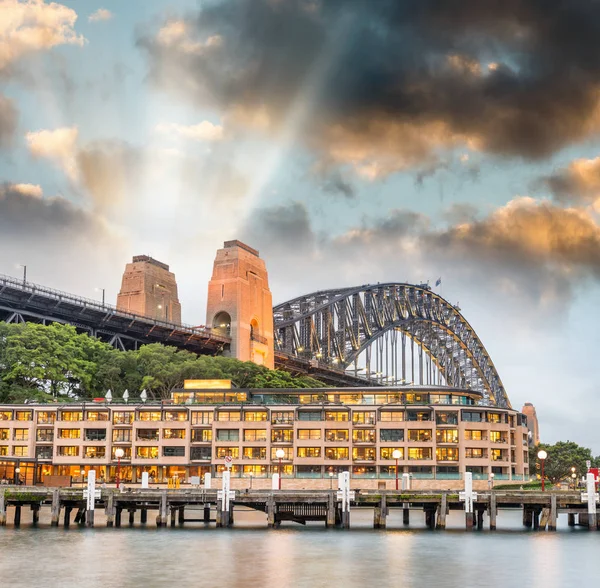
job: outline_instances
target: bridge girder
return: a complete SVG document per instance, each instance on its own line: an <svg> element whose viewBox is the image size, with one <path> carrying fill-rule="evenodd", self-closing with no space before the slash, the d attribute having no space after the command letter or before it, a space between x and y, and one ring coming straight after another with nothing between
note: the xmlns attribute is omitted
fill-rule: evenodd
<svg viewBox="0 0 600 588"><path fill-rule="evenodd" d="M442 376L447 386L468 388L481 393L485 402L492 403L502 407L510 407L510 402L498 373L486 349L472 327L457 308L426 287L397 283L388 283L315 292L278 305L274 308L275 350L291 357L303 359L334 368L348 368L377 341L399 332L401 336L411 338L427 356Z"/></svg>

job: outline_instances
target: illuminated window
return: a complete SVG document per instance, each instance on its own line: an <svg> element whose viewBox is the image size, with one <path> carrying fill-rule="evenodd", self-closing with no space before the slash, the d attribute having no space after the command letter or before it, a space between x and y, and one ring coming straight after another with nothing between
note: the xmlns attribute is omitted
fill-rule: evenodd
<svg viewBox="0 0 600 588"><path fill-rule="evenodd" d="M503 437L502 432L498 431L490 431L489 434L489 438L491 442L498 443L506 442L506 438Z"/></svg>
<svg viewBox="0 0 600 588"><path fill-rule="evenodd" d="M132 431L129 429L113 429L112 436L113 442L131 442L132 436Z"/></svg>
<svg viewBox="0 0 600 588"><path fill-rule="evenodd" d="M485 436L483 431L479 430L465 430L465 440L478 441L485 440Z"/></svg>
<svg viewBox="0 0 600 588"><path fill-rule="evenodd" d="M276 443L289 443L293 442L293 429L273 429L271 432L271 442Z"/></svg>
<svg viewBox="0 0 600 588"><path fill-rule="evenodd" d="M505 455L503 450L499 449L491 449L490 452L490 458L495 461L499 460L503 460L505 459Z"/></svg>
<svg viewBox="0 0 600 588"><path fill-rule="evenodd" d="M268 416L267 412L257 411L252 412L248 411L250 412L244 412L244 421L266 421L268 420Z"/></svg>
<svg viewBox="0 0 600 588"><path fill-rule="evenodd" d="M381 447L380 450L380 459L385 460L390 460L395 459L393 456L393 452L396 450L400 451L400 460L404 459L404 449L400 447Z"/></svg>
<svg viewBox="0 0 600 588"><path fill-rule="evenodd" d="M159 429L137 429L137 439L141 441L159 441Z"/></svg>
<svg viewBox="0 0 600 588"><path fill-rule="evenodd" d="M79 429L59 429L58 432L58 438L67 439L79 439L81 436L81 430Z"/></svg>
<svg viewBox="0 0 600 588"><path fill-rule="evenodd" d="M29 454L29 450L28 446L14 446L13 449L13 456L27 457Z"/></svg>
<svg viewBox="0 0 600 588"><path fill-rule="evenodd" d="M345 460L349 459L349 448L345 447L335 447L329 448L329 447L325 449L325 459L334 460Z"/></svg>
<svg viewBox="0 0 600 588"><path fill-rule="evenodd" d="M501 423L501 417L502 415L498 413L492 413L488 412L487 416L488 416L487 420L491 423Z"/></svg>
<svg viewBox="0 0 600 588"><path fill-rule="evenodd" d="M112 413L112 420L113 424L132 424L133 420L134 413L132 412L117 411Z"/></svg>
<svg viewBox="0 0 600 588"><path fill-rule="evenodd" d="M432 458L432 452L431 448L408 448L408 460L424 460Z"/></svg>
<svg viewBox="0 0 600 588"><path fill-rule="evenodd" d="M294 413L289 411L279 411L271 413L271 422L274 424L286 424L293 423L294 419Z"/></svg>
<svg viewBox="0 0 600 588"><path fill-rule="evenodd" d="M79 455L79 447L77 446L60 446L56 449L58 449L58 454L59 456L70 457L78 457Z"/></svg>
<svg viewBox="0 0 600 588"><path fill-rule="evenodd" d="M0 411L0 421L5 420L5 421L9 421L12 420L12 411Z"/></svg>
<svg viewBox="0 0 600 588"><path fill-rule="evenodd" d="M87 413L86 420L93 421L108 421L109 417L108 412L104 411L88 411Z"/></svg>
<svg viewBox="0 0 600 588"><path fill-rule="evenodd" d="M81 411L65 411L60 413L60 420L63 421L81 421L83 417L83 415Z"/></svg>
<svg viewBox="0 0 600 588"><path fill-rule="evenodd" d="M158 459L159 455L159 448L156 446L149 446L145 447L136 447L136 457L142 459Z"/></svg>
<svg viewBox="0 0 600 588"><path fill-rule="evenodd" d="M180 422L188 420L188 413L185 411L165 411L164 416L164 421L180 421Z"/></svg>
<svg viewBox="0 0 600 588"><path fill-rule="evenodd" d="M266 429L245 429L244 432L244 441L257 441L261 442L263 441L267 441L267 433Z"/></svg>
<svg viewBox="0 0 600 588"><path fill-rule="evenodd" d="M325 432L325 440L328 442L343 442L348 441L349 437L349 431L345 429L327 429Z"/></svg>
<svg viewBox="0 0 600 588"><path fill-rule="evenodd" d="M8 456L8 446L6 445L0 445L0 456Z"/></svg>
<svg viewBox="0 0 600 588"><path fill-rule="evenodd" d="M486 456L486 450L482 448L465 448L465 457L468 458L472 458L476 459L485 458Z"/></svg>
<svg viewBox="0 0 600 588"><path fill-rule="evenodd" d="M124 452L124 456L120 459L125 460L131 460L132 452L132 448L130 447L121 447L121 448ZM114 462L117 458L115 454L117 447L113 447L112 450L111 454L111 458Z"/></svg>
<svg viewBox="0 0 600 588"><path fill-rule="evenodd" d="M263 460L266 459L266 447L243 447L243 459L259 459Z"/></svg>
<svg viewBox="0 0 600 588"><path fill-rule="evenodd" d="M321 447L297 447L297 457L302 458L319 458L321 455Z"/></svg>
<svg viewBox="0 0 600 588"><path fill-rule="evenodd" d="M436 457L438 461L458 461L459 457L458 448L450 447L438 447L436 450Z"/></svg>
<svg viewBox="0 0 600 588"><path fill-rule="evenodd" d="M268 465L263 465L256 464L254 465L243 465L243 475L247 476L251 475L255 477L266 477L268 474Z"/></svg>
<svg viewBox="0 0 600 588"><path fill-rule="evenodd" d="M376 413L371 411L367 412L360 412L356 411L352 413L352 422L356 425L374 425L376 422Z"/></svg>
<svg viewBox="0 0 600 588"><path fill-rule="evenodd" d="M299 440L316 440L321 439L321 429L298 429L297 435Z"/></svg>
<svg viewBox="0 0 600 588"><path fill-rule="evenodd" d="M192 442L211 442L213 437L211 429L193 429L192 432Z"/></svg>
<svg viewBox="0 0 600 588"><path fill-rule="evenodd" d="M401 411L380 411L380 421L385 422L400 422L404 420L404 413Z"/></svg>
<svg viewBox="0 0 600 588"><path fill-rule="evenodd" d="M37 423L42 424L54 424L56 417L56 413L54 412L41 411L36 413L37 419Z"/></svg>
<svg viewBox="0 0 600 588"><path fill-rule="evenodd" d="M214 412L202 411L204 412L192 412L192 425L206 424L210 424L213 422Z"/></svg>
<svg viewBox="0 0 600 588"><path fill-rule="evenodd" d="M272 448L271 451L271 459L274 460L278 460L277 455L276 457L276 452L280 449L284 451L284 456L281 458L284 460L292 460L293 458L293 448Z"/></svg>
<svg viewBox="0 0 600 588"><path fill-rule="evenodd" d="M427 442L431 441L432 437L432 431L429 429L408 429L408 440L415 442Z"/></svg>
<svg viewBox="0 0 600 588"><path fill-rule="evenodd" d="M168 428L170 429L164 429L163 432L163 439L185 439L185 435L186 431L185 429L172 429Z"/></svg>
<svg viewBox="0 0 600 588"><path fill-rule="evenodd" d="M219 411L217 414L217 421L241 421L241 415L239 411Z"/></svg>
<svg viewBox="0 0 600 588"><path fill-rule="evenodd" d="M458 443L458 429L437 429L436 432L436 439L437 443Z"/></svg>
<svg viewBox="0 0 600 588"><path fill-rule="evenodd" d="M349 421L348 416L349 418L348 412L344 411L327 411L325 414L325 421Z"/></svg>
<svg viewBox="0 0 600 588"><path fill-rule="evenodd" d="M102 446L84 446L84 457L90 459L104 459L106 456L106 448Z"/></svg>
<svg viewBox="0 0 600 588"><path fill-rule="evenodd" d="M375 448L365 447L354 447L352 451L353 459L355 460L370 461L374 461L376 457L376 453Z"/></svg>
<svg viewBox="0 0 600 588"><path fill-rule="evenodd" d="M458 416L457 412L436 412L436 423L439 425L458 425Z"/></svg>
<svg viewBox="0 0 600 588"><path fill-rule="evenodd" d="M16 411L15 414L15 420L20 421L32 421L32 411Z"/></svg>
<svg viewBox="0 0 600 588"><path fill-rule="evenodd" d="M36 441L41 442L52 442L54 439L54 429L40 429L42 428L36 430Z"/></svg>
<svg viewBox="0 0 600 588"><path fill-rule="evenodd" d="M226 457L226 456L230 456L235 459L239 458L239 447L216 447L216 456L218 459L222 459Z"/></svg>
<svg viewBox="0 0 600 588"><path fill-rule="evenodd" d="M29 430L27 429L14 429L13 439L19 441L27 441L29 438Z"/></svg>
<svg viewBox="0 0 600 588"><path fill-rule="evenodd" d="M161 421L161 415L160 411L140 411L138 413L137 420L146 422L153 421Z"/></svg>
<svg viewBox="0 0 600 588"><path fill-rule="evenodd" d="M376 439L376 435L375 430L369 429L357 429L353 431L353 443L375 443Z"/></svg>

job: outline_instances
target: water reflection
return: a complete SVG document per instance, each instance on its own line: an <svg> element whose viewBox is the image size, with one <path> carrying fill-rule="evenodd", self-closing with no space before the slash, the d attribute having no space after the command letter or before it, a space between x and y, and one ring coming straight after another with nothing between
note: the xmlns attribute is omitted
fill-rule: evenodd
<svg viewBox="0 0 600 588"><path fill-rule="evenodd" d="M519 513L502 513L498 520L505 523L504 530L466 533L461 527L462 517L452 513L447 531L399 528L377 531L370 529L372 513L362 512L354 517L352 531L324 530L320 524L301 527L288 525L276 530L264 529L264 518L243 514L236 516L238 528L227 530L202 527L158 530L149 524L147 528L95 529L10 528L0 528L0 578L2 585L17 588L34 586L91 587L188 586L245 588L252 587L395 587L399 586L486 587L515 586L548 588L572 585L594 576L596 566L594 557L600 545L600 534L566 528L566 519L557 533L521 531Z"/></svg>

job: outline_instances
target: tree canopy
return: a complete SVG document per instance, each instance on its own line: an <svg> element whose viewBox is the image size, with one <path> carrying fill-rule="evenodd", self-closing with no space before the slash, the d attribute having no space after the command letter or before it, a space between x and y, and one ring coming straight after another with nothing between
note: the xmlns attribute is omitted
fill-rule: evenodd
<svg viewBox="0 0 600 588"><path fill-rule="evenodd" d="M537 456L538 452L542 450L546 451L547 455L544 466L544 476L554 484L562 480L571 479L572 469L574 467L578 478L584 475L587 471L586 461L591 461L593 467L598 467L600 464L600 457L594 458L590 449L580 446L576 443L571 441L560 441L553 445L549 444L539 444L538 446L530 448L529 454L530 472L533 473L541 474L540 461Z"/></svg>
<svg viewBox="0 0 600 588"><path fill-rule="evenodd" d="M227 357L197 356L190 352L159 344L146 345L135 351L119 351L98 339L77 332L73 326L55 323L47 326L32 323L10 324L0 322L0 402L49 401L63 401L104 396L109 388L118 398L127 389L132 396L137 396L144 388L151 399L167 399L175 388L182 388L184 379L231 379L234 385L243 388L311 388L324 387L320 381L305 376L293 376L281 370L270 370L265 367Z"/></svg>

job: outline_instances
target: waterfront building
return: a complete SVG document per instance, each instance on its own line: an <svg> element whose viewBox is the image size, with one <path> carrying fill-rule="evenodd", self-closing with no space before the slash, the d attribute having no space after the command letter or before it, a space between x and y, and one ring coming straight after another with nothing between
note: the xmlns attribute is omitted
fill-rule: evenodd
<svg viewBox="0 0 600 588"><path fill-rule="evenodd" d="M96 470L98 480L114 481L117 474L116 448L122 448L121 479L128 483L140 482L142 473L148 472L152 481L163 483L175 476L184 481L209 473L218 478L224 469L226 456L232 457L232 477L267 478L281 469L282 477L301 481L303 487L310 487L310 480L327 480L341 471L350 471L353 487L374 487L397 475L393 451L399 449L398 474L407 473L423 487L461 487L464 472L472 472L475 480L518 481L528 480L527 417L516 410L480 405L480 393L465 389L430 386L412 386L375 388L265 389L238 389L219 381L186 381L184 389L174 391L170 400L156 403L119 404L102 402L0 406L0 479L13 480L17 466L24 483L42 483L44 476L61 475L82 482L90 469ZM281 460L275 455L279 448L285 453Z"/></svg>
<svg viewBox="0 0 600 588"><path fill-rule="evenodd" d="M136 314L175 324L181 324L181 307L178 297L178 290L175 275L169 270L169 266L147 255L133 256L132 263L127 264L122 280L122 285L117 300L117 309L122 311Z"/></svg>
<svg viewBox="0 0 600 588"><path fill-rule="evenodd" d="M527 417L527 423L529 434L529 444L533 446L537 446L540 442L539 429L539 425L535 407L532 403L526 402L523 407L521 412Z"/></svg>

